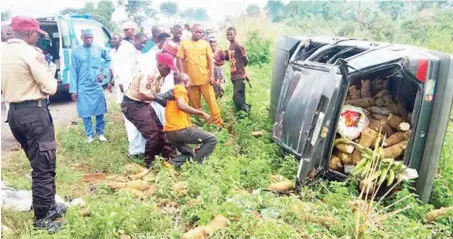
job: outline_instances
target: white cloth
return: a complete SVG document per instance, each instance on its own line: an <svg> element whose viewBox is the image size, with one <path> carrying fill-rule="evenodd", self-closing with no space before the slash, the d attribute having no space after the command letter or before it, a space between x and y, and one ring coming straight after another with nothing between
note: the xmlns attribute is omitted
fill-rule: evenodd
<svg viewBox="0 0 453 239"><path fill-rule="evenodd" d="M174 72L170 72L163 80L160 90L161 93L164 93L174 88ZM161 105L156 102L152 101L154 102L151 102L151 105L156 113L156 114L160 121L162 125L165 125L165 108Z"/></svg>
<svg viewBox="0 0 453 239"><path fill-rule="evenodd" d="M181 41L182 40L190 40L192 36L192 33L189 31L185 29L182 31Z"/></svg>
<svg viewBox="0 0 453 239"><path fill-rule="evenodd" d="M115 48L111 50L110 55L112 60L111 67L113 75L115 81L115 85L117 94L117 103L121 103L123 98L123 93L120 92L119 85L122 84L125 91L129 86L132 80L133 75L133 71L137 63L139 53L133 45L127 41L123 40L120 44L120 48L116 49Z"/></svg>
<svg viewBox="0 0 453 239"><path fill-rule="evenodd" d="M133 123L131 122L123 115L128 141L129 143L128 148L128 152L130 155L134 155L143 154L145 151L146 140L142 135L137 129Z"/></svg>
<svg viewBox="0 0 453 239"><path fill-rule="evenodd" d="M133 78L135 69L139 63L141 55L139 51L129 42L123 40L119 48L117 49L113 49L110 54L112 59L111 67L113 75L115 80L115 84L117 95L117 103L121 104L123 99L123 92L122 94L119 88L119 85L122 84L125 92L127 90ZM132 123L123 115L128 140L129 144L128 149L128 153L131 155L136 155L144 153L145 151L146 140Z"/></svg>

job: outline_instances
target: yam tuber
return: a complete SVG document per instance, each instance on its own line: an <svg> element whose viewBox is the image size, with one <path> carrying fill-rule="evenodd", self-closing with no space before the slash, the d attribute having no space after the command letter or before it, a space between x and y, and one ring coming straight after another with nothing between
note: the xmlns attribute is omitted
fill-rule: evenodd
<svg viewBox="0 0 453 239"><path fill-rule="evenodd" d="M130 193L136 197L140 199L142 199L146 198L146 196L142 191L132 188L124 188L120 190L128 192Z"/></svg>
<svg viewBox="0 0 453 239"><path fill-rule="evenodd" d="M361 98L361 94L360 92L355 85L353 85L349 87L349 98L352 100L360 99Z"/></svg>
<svg viewBox="0 0 453 239"><path fill-rule="evenodd" d="M371 106L373 107L369 107L368 110L373 114L379 114L388 116L390 113L390 112L387 108L375 106Z"/></svg>
<svg viewBox="0 0 453 239"><path fill-rule="evenodd" d="M383 79L377 79L372 82L373 90L375 92L381 92L382 90L386 90L388 87L388 81Z"/></svg>
<svg viewBox="0 0 453 239"><path fill-rule="evenodd" d="M444 207L439 209L433 210L429 212L425 215L425 220L426 218L427 222L431 222L436 220L440 217L446 216L448 215L452 215L453 217L453 206L449 207Z"/></svg>
<svg viewBox="0 0 453 239"><path fill-rule="evenodd" d="M293 182L289 180L279 182L270 184L267 188L270 191L278 192L283 193L293 189L294 187L294 186Z"/></svg>
<svg viewBox="0 0 453 239"><path fill-rule="evenodd" d="M388 137L394 133L390 126L387 124L387 120L385 119L378 120L372 119L368 127L378 132L380 132Z"/></svg>
<svg viewBox="0 0 453 239"><path fill-rule="evenodd" d="M362 160L361 152L357 149L355 149L352 155L353 164L355 165L359 164L357 163L361 161L359 160Z"/></svg>
<svg viewBox="0 0 453 239"><path fill-rule="evenodd" d="M387 117L389 116L385 115L374 113L373 115L372 113L372 118L380 120L381 119L387 119Z"/></svg>
<svg viewBox="0 0 453 239"><path fill-rule="evenodd" d="M336 156L339 157L344 165L349 165L353 164L352 157L352 155L350 154L344 153L338 150L336 150L335 153Z"/></svg>
<svg viewBox="0 0 453 239"><path fill-rule="evenodd" d="M387 158L396 158L403 154L404 150L405 151L407 143L407 141L403 141L397 144L383 149L382 152L382 157Z"/></svg>
<svg viewBox="0 0 453 239"><path fill-rule="evenodd" d="M129 176L133 179L140 179L144 177L150 172L152 171L148 169L146 169L141 172L131 176Z"/></svg>
<svg viewBox="0 0 453 239"><path fill-rule="evenodd" d="M181 236L181 239L208 239L208 233L204 227L196 227L187 232Z"/></svg>
<svg viewBox="0 0 453 239"><path fill-rule="evenodd" d="M385 137L383 134L379 134L381 135L378 135L372 143L371 148L373 148L374 149L377 142L378 146L379 147L383 147L381 146L386 147L387 145L386 141L385 143L384 141ZM380 140L379 141L379 142L376 141Z"/></svg>
<svg viewBox="0 0 453 239"><path fill-rule="evenodd" d="M354 147L351 145L343 143L338 143L340 144L336 144L335 146L339 151L350 154L354 151Z"/></svg>
<svg viewBox="0 0 453 239"><path fill-rule="evenodd" d="M329 162L329 168L333 170L340 171L343 167L342 161L341 160L338 156L334 155L333 154Z"/></svg>
<svg viewBox="0 0 453 239"><path fill-rule="evenodd" d="M350 100L346 100L344 104L346 105L350 105L359 107L363 108L367 108L373 105L374 105L374 100L371 98L360 98L362 99Z"/></svg>
<svg viewBox="0 0 453 239"><path fill-rule="evenodd" d="M392 128L397 129L399 125L402 121L401 117L395 115L391 113L388 117L387 119L388 123Z"/></svg>
<svg viewBox="0 0 453 239"><path fill-rule="evenodd" d="M375 100L376 105L381 107L385 107L389 105L394 103L392 97L389 95L385 95L385 96L378 98Z"/></svg>
<svg viewBox="0 0 453 239"><path fill-rule="evenodd" d="M218 215L214 217L214 218L209 224L205 226L205 230L210 234L219 230L226 228L230 223L230 221L228 219L221 215Z"/></svg>
<svg viewBox="0 0 453 239"><path fill-rule="evenodd" d="M362 86L360 91L361 93L361 97L363 98L367 98L371 97L371 90L370 92L371 86L371 81L369 80L361 80Z"/></svg>
<svg viewBox="0 0 453 239"><path fill-rule="evenodd" d="M114 190L116 190L121 189L126 187L126 183L114 182L109 182L108 185L108 187Z"/></svg>
<svg viewBox="0 0 453 239"><path fill-rule="evenodd" d="M387 109L393 114L399 116L401 116L401 112L400 112L398 107L397 104L393 103L389 105L388 104Z"/></svg>
<svg viewBox="0 0 453 239"><path fill-rule="evenodd" d="M370 147L375 139L377 138L378 134L379 133L374 130L373 130L368 127L362 131L362 133L359 142L359 144L365 147Z"/></svg>
<svg viewBox="0 0 453 239"><path fill-rule="evenodd" d="M379 91L374 97L375 99L383 97L387 95L390 95L390 92L386 89Z"/></svg>
<svg viewBox="0 0 453 239"><path fill-rule="evenodd" d="M406 122L401 122L398 126L398 131L400 131L404 132L410 130L410 124Z"/></svg>
<svg viewBox="0 0 453 239"><path fill-rule="evenodd" d="M406 121L408 120L408 112L404 104L399 101L397 104L399 111L403 120Z"/></svg>
<svg viewBox="0 0 453 239"><path fill-rule="evenodd" d="M129 182L125 185L129 188L138 189L136 190L144 191L148 190L151 186L147 184L147 182L140 180L137 180Z"/></svg>
<svg viewBox="0 0 453 239"><path fill-rule="evenodd" d="M188 183L183 181L181 182L175 183L173 187L174 191L176 192L177 196L181 197L187 194L188 188Z"/></svg>
<svg viewBox="0 0 453 239"><path fill-rule="evenodd" d="M403 132L398 132L394 134L388 138L386 140L386 146L389 147L399 143L410 138L411 133L410 129L409 131Z"/></svg>

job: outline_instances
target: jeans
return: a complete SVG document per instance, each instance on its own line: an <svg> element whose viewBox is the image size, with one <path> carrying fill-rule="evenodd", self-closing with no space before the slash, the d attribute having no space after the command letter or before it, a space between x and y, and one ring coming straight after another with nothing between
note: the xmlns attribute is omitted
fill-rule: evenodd
<svg viewBox="0 0 453 239"><path fill-rule="evenodd" d="M167 131L166 134L167 138L171 144L173 144L181 154L181 155L170 160L175 167L179 167L188 160L193 157L194 161L195 161L201 164L203 160L210 156L214 149L217 143L217 139L215 135L209 132L200 129L196 127L190 127L188 128L179 130L171 131ZM197 153L195 154L192 148L187 144L201 144L200 148L199 148Z"/></svg>
<svg viewBox="0 0 453 239"><path fill-rule="evenodd" d="M236 80L232 80L233 86L234 87L233 92L233 100L237 110L242 110L248 112L250 109L250 104L249 106L246 102L245 87L245 79L234 79Z"/></svg>
<svg viewBox="0 0 453 239"><path fill-rule="evenodd" d="M105 126L104 115L96 115L96 134L99 135L104 135L104 130ZM85 117L87 118L83 118L84 128L85 126L85 132L88 137L94 137L95 135L92 124L92 120L91 117Z"/></svg>

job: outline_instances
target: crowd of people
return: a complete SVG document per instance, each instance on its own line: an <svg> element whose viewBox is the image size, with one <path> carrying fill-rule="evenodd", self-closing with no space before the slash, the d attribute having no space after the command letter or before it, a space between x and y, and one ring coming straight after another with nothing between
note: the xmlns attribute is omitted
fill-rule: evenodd
<svg viewBox="0 0 453 239"><path fill-rule="evenodd" d="M106 142L104 116L107 112L107 105L102 83L106 78L110 79L108 89L112 92L113 82L116 93L116 103L120 104L128 140L128 156L143 155L146 166L151 167L157 155L161 155L168 165L178 168L189 160L200 163L210 156L217 144L216 135L191 124L190 115L198 116L208 123L213 123L222 128L223 122L217 100L222 97L225 81L221 68L228 60L231 70L231 80L234 88L233 100L237 110L250 113L250 105L246 103L245 94L246 68L248 61L246 50L236 39L236 31L232 26L224 33L231 45L225 50L217 49L217 41L210 31L205 31L199 24L179 26L175 24L168 33L158 26L152 27L150 37L142 32L135 33L136 26L130 21L123 25L123 33L113 33L110 44L112 48L109 52L93 43L94 36L91 29L83 29L80 34L83 44L72 50L69 91L76 105L78 115L83 121L87 142L91 143L97 138L102 142ZM35 217L35 227L54 232L61 229L61 224L54 221L63 215L66 210L64 206L55 203L55 163L56 159L54 126L48 107L48 96L56 93L58 83L45 65L46 61L41 49L35 46L40 36L48 34L41 30L38 21L29 17L13 17L8 41L2 47L2 93L6 102L11 104L7 119L13 134L24 150L33 170L32 176L33 206ZM202 111L201 97L209 107L209 114ZM200 145L194 150L190 145ZM95 130L92 122L95 117Z"/></svg>

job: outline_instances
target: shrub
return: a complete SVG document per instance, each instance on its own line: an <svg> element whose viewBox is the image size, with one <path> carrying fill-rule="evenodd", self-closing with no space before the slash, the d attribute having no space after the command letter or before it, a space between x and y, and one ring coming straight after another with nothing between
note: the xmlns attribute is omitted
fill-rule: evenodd
<svg viewBox="0 0 453 239"><path fill-rule="evenodd" d="M254 31L250 33L249 38L246 42L245 45L247 52L249 60L249 65L257 65L261 66L270 62L270 41L266 39L261 38L258 32Z"/></svg>

